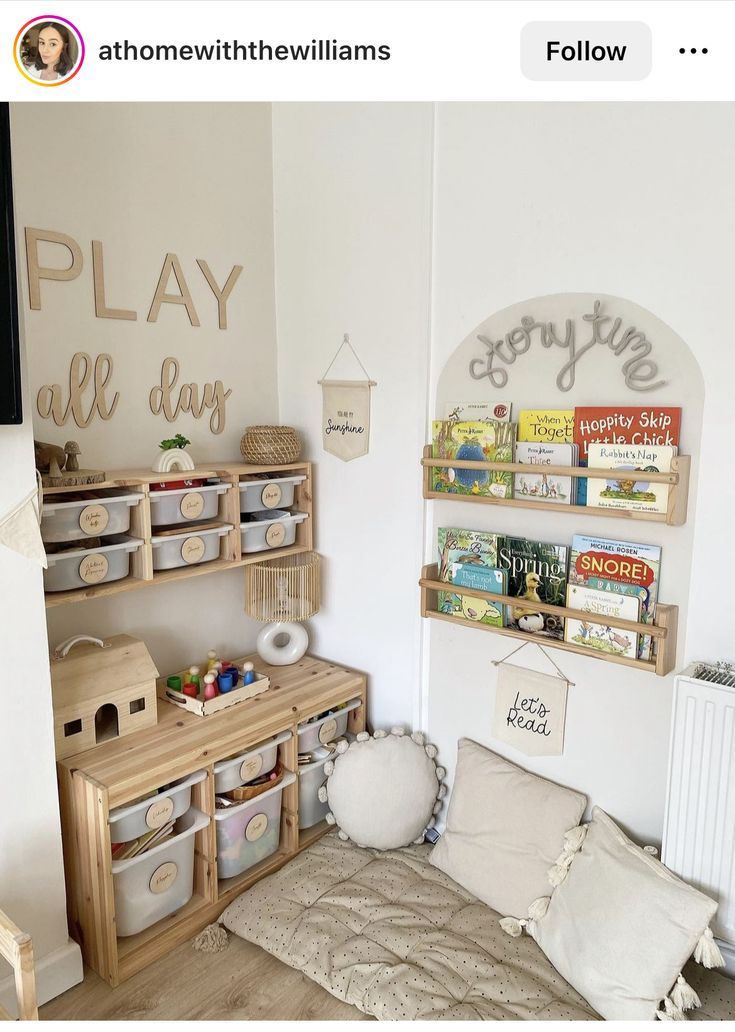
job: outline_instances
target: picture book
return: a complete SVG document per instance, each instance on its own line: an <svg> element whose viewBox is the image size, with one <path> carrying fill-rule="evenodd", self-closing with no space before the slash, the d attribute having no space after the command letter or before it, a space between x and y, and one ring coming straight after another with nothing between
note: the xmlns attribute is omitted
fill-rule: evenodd
<svg viewBox="0 0 735 1032"><path fill-rule="evenodd" d="M450 570L450 580L455 586L473 588L502 595L506 593L507 579L506 573L500 569L469 563L452 563ZM453 604L452 614L462 618L499 627L504 626L504 606L495 604L489 600L467 595L447 595ZM450 612L446 606L442 611Z"/></svg>
<svg viewBox="0 0 735 1032"><path fill-rule="evenodd" d="M521 410L518 419L518 441L548 443L572 443L573 439L574 419L574 410Z"/></svg>
<svg viewBox="0 0 735 1032"><path fill-rule="evenodd" d="M451 421L462 422L484 420L494 420L508 423L511 417L511 402L507 401L475 401L477 402L449 403L445 406L444 418Z"/></svg>
<svg viewBox="0 0 735 1032"><path fill-rule="evenodd" d="M438 579L451 583L456 572L461 567L465 572L469 568L492 569L498 567L498 555L499 535L493 533L451 528L439 528L437 533L438 545ZM448 592L439 592L438 611L452 614L456 614L462 603L461 597Z"/></svg>
<svg viewBox="0 0 735 1032"><path fill-rule="evenodd" d="M575 535L572 542L569 566L569 584L595 587L604 582L619 585L629 585L633 594L645 588L647 599L641 598L640 622L646 623L654 621L660 573L661 550L659 546L632 543ZM638 658L648 660L652 659L652 638L648 635L641 635L638 647Z"/></svg>
<svg viewBox="0 0 735 1032"><path fill-rule="evenodd" d="M540 472L516 473L514 477L514 498L530 498L562 504L571 504L576 496L575 482L573 478ZM533 466L575 466L576 447L571 443L550 443L518 442L516 446L516 462Z"/></svg>
<svg viewBox="0 0 735 1032"><path fill-rule="evenodd" d="M568 550L567 546L544 543L523 538L505 537L500 540L498 551L498 566L507 572L507 594L518 598L518 605L507 607L507 626L539 636L563 639L564 618L534 610L533 603L540 602L564 607L566 594Z"/></svg>
<svg viewBox="0 0 735 1032"><path fill-rule="evenodd" d="M681 408L652 406L640 407L596 407L575 407L573 442L579 446L579 466L588 466L588 450L591 443L663 446L680 446ZM586 493L591 480L581 477L578 481L577 504L586 504Z"/></svg>
<svg viewBox="0 0 735 1032"><path fill-rule="evenodd" d="M565 641L581 645L611 655L624 656L635 659L638 655L639 634L608 626L605 622L581 621L567 616L565 623ZM588 612L596 617L610 617L638 622L640 618L641 600L635 595L610 593L581 585L569 584L567 590L567 603L568 607Z"/></svg>
<svg viewBox="0 0 735 1032"><path fill-rule="evenodd" d="M622 509L639 512L667 513L669 485L648 481L645 474L653 472L669 472L676 449L672 446L629 445L590 443L588 450L588 463L592 467L615 470L615 476L608 479L589 478L587 484L586 505Z"/></svg>
<svg viewBox="0 0 735 1032"><path fill-rule="evenodd" d="M445 420L433 422L433 458L473 461L508 463L512 462L515 439L516 427L514 423L495 420L480 420L461 422ZM499 498L512 498L512 473L499 470L488 470L447 466L433 468L432 482L434 491L465 495L492 496Z"/></svg>

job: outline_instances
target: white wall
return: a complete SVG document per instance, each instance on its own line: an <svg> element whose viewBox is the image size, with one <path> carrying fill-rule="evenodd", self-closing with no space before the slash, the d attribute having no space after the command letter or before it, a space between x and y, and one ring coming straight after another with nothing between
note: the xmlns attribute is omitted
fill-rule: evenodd
<svg viewBox="0 0 735 1032"><path fill-rule="evenodd" d="M370 676L370 718L381 725L414 720L420 658L420 622L417 599L422 543L420 452L423 441L428 367L431 155L431 109L428 105L327 104L274 106L274 174L280 419L303 430L307 453L316 460L316 546L324 558L324 608L311 622L313 651L366 670ZM345 463L321 450L321 391L317 384L341 342L346 331L377 387L373 390L370 455ZM333 368L331 376L359 376L360 369L345 361Z"/></svg>
<svg viewBox="0 0 735 1032"><path fill-rule="evenodd" d="M697 518L684 529L662 528L665 592L684 606L680 663L696 658L735 658L732 643L733 602L716 584L734 501L726 429L735 362L728 344L729 248L735 221L729 186L735 161L732 105L438 104L434 139L428 105L278 105L273 109L280 417L303 426L319 468L318 546L327 556L327 609L315 622L320 651L364 666L371 674L373 721L411 720L427 728L451 770L460 733L488 743L493 694L490 662L504 653L499 639L460 628L418 627L417 546L422 513L418 458L429 431L441 369L456 347L488 316L524 299L560 292L601 292L634 301L665 323L688 345L703 374L705 401L700 471L691 488ZM656 840L661 832L672 681L555 653L575 681L565 757L535 767L582 789L642 838ZM371 375L379 381L373 404L374 443L369 457L344 466L319 450L319 393L314 386L346 329L350 330ZM559 541L560 522L539 524L528 512L511 523L504 512L502 527ZM688 547L694 536L688 609L685 559L666 564L667 548ZM701 393L682 391L685 424L696 426ZM445 522L428 503L425 558L434 558L433 523ZM424 276L432 274L430 330L422 317L428 303ZM652 526L638 523L640 540L658 540ZM390 546L375 531L375 522L391 527ZM564 529L596 533L610 523ZM524 404L545 402L519 392L514 400ZM610 401L620 400L616 381L610 380ZM425 197L433 176L431 214Z"/></svg>
<svg viewBox="0 0 735 1032"><path fill-rule="evenodd" d="M273 260L271 117L269 105L27 104L13 107L13 141L16 169L16 213L20 241L25 226L61 231L78 241L84 255L81 276L69 282L41 281L41 310L29 310L24 241L19 253L28 341L28 360L36 439L62 444L70 437L80 441L82 466L109 469L150 466L161 439L181 432L192 439L189 451L200 464L212 459L240 460L239 439L246 424L277 421L276 357ZM102 636L123 631L145 639L162 673L201 659L212 646L231 656L250 650L259 627L243 615L242 571L233 572L48 610L49 637L53 644L78 631ZM118 407L110 421L94 420L86 430L40 418L34 401L40 386L51 383L68 384L70 358L75 351L111 354L114 364L112 387L120 393ZM225 403L225 430L212 434L207 411L200 420L182 413L173 424L149 411L149 390L159 382L162 359L174 355L181 366L179 383L205 384L220 379L232 393ZM146 319L167 251L178 255L202 325L192 327L183 306L164 303L154 324ZM107 306L137 311L137 321L95 317L91 240L103 241ZM235 264L244 266L227 304L227 330L218 329L217 301L195 262L206 259L220 287ZM69 263L67 251L58 245L41 244L42 262L61 267ZM172 276L167 292L178 290Z"/></svg>

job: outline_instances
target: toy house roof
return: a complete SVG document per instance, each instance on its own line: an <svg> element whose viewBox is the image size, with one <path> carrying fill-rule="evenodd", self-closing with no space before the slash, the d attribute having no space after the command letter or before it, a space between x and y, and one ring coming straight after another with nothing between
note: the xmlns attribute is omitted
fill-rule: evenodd
<svg viewBox="0 0 735 1032"><path fill-rule="evenodd" d="M145 644L141 641L128 635L117 635L105 639L105 648L86 642L79 643L62 659L50 659L54 709L58 709L96 698L106 698L113 702L114 692L155 681L158 671Z"/></svg>

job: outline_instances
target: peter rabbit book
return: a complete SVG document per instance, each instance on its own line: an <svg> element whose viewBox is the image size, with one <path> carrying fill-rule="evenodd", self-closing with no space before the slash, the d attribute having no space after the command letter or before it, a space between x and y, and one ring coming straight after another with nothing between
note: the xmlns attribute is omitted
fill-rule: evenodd
<svg viewBox="0 0 735 1032"><path fill-rule="evenodd" d="M560 504L571 504L575 497L575 483L572 477L545 473L541 470L533 473L530 469L528 473L516 473L514 477L514 497L535 499ZM516 446L516 462L538 467L549 466L575 466L576 447L572 444L564 443L545 444L519 441Z"/></svg>
<svg viewBox="0 0 735 1032"><path fill-rule="evenodd" d="M504 537L499 544L497 565L508 573L507 595L518 598L518 605L507 606L506 621L508 627L539 636L563 639L564 622L563 617L540 612L533 607L534 601L564 607L566 594L568 550L567 546L546 543L522 538Z"/></svg>
<svg viewBox="0 0 735 1032"><path fill-rule="evenodd" d="M630 445L589 443L588 460L591 467L613 470L615 475L608 479L588 479L586 505L622 509L638 512L666 513L669 493L669 484L648 481L646 474L653 472L669 472L677 448L669 446Z"/></svg>
<svg viewBox="0 0 735 1032"><path fill-rule="evenodd" d="M451 421L462 422L482 420L493 420L508 422L511 417L511 402L507 401L498 402L492 401L477 401L452 404L448 403L445 407L444 418Z"/></svg>
<svg viewBox="0 0 735 1032"><path fill-rule="evenodd" d="M632 543L575 535L572 542L569 569L569 584L595 587L607 581L616 585L628 585L631 591L645 589L648 598L641 598L640 622L647 623L654 621L660 572L661 550L659 546ZM652 638L648 635L640 635L638 647L638 658L648 660L652 659Z"/></svg>
<svg viewBox="0 0 735 1032"><path fill-rule="evenodd" d="M438 579L451 583L458 568L472 567L489 569L498 567L498 553L499 535L489 532L483 532L452 528L439 528L437 533L438 543ZM461 608L461 597L447 592L439 592L438 611L454 614Z"/></svg>
<svg viewBox="0 0 735 1032"><path fill-rule="evenodd" d="M433 422L433 457L471 461L508 463L512 462L517 424L495 420L463 421L442 420ZM433 468L433 491L467 495L490 496L509 499L512 495L512 473L499 470L488 470L447 466Z"/></svg>
<svg viewBox="0 0 735 1032"><path fill-rule="evenodd" d="M649 406L643 407L596 407L575 407L573 441L579 446L579 466L588 466L588 451L590 443L645 445L678 447L680 443L681 408ZM577 496L578 504L584 505L590 480L581 477L578 481Z"/></svg>
<svg viewBox="0 0 735 1032"><path fill-rule="evenodd" d="M637 658L639 639L639 634L606 625L604 618L610 617L639 622L641 603L640 598L634 595L616 594L590 588L584 585L569 584L567 590L567 607L590 612L590 620L581 621L567 616L565 623L565 641L581 645L604 654ZM601 623L591 621L593 616L603 618Z"/></svg>
<svg viewBox="0 0 735 1032"><path fill-rule="evenodd" d="M574 417L574 410L521 410L518 419L518 440L526 442L557 443L571 443L573 439Z"/></svg>
<svg viewBox="0 0 735 1032"><path fill-rule="evenodd" d="M507 577L505 572L497 568L490 568L473 563L457 562L450 566L450 581L457 586L473 588L502 595L506 593ZM459 594L448 596L454 603L453 615L498 627L504 626L504 606L482 598Z"/></svg>

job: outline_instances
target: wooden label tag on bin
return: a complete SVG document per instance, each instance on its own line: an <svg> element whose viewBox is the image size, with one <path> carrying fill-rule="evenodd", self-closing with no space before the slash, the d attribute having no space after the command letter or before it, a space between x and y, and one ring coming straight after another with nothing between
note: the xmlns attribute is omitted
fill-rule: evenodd
<svg viewBox="0 0 735 1032"><path fill-rule="evenodd" d="M145 820L147 827L153 830L163 827L170 819L174 809L174 802L169 796L154 802L146 811Z"/></svg>
<svg viewBox="0 0 735 1032"><path fill-rule="evenodd" d="M180 505L180 510L181 514L184 518L189 520L198 518L202 514L204 507L204 498L202 494L197 492L189 492L182 497Z"/></svg>
<svg viewBox="0 0 735 1032"><path fill-rule="evenodd" d="M193 564L197 563L202 559L205 549L205 544L202 538L197 536L187 537L182 543L181 548L181 555L183 560L188 564Z"/></svg>
<svg viewBox="0 0 735 1032"><path fill-rule="evenodd" d="M265 535L266 543L272 548L278 547L282 545L285 539L286 534L286 530L283 523L276 522L270 524L267 529Z"/></svg>
<svg viewBox="0 0 735 1032"><path fill-rule="evenodd" d="M266 814L262 813L258 813L250 820L245 829L245 838L250 842L254 842L260 839L268 828L268 819Z"/></svg>
<svg viewBox="0 0 735 1032"><path fill-rule="evenodd" d="M97 504L91 504L82 509L79 516L79 525L82 532L91 535L96 535L104 532L109 522L109 512L104 506Z"/></svg>
<svg viewBox="0 0 735 1032"><path fill-rule="evenodd" d="M151 892L155 894L160 894L168 890L174 883L178 874L178 867L175 862L169 861L160 865L153 873L150 879L149 886Z"/></svg>
<svg viewBox="0 0 735 1032"><path fill-rule="evenodd" d="M282 496L282 490L279 484L275 483L271 483L263 488L261 496L261 502L265 508L274 508L280 503Z"/></svg>
<svg viewBox="0 0 735 1032"><path fill-rule="evenodd" d="M243 761L240 767L239 774L243 781L249 781L256 777L261 771L263 764L263 756L259 754Z"/></svg>
<svg viewBox="0 0 735 1032"><path fill-rule="evenodd" d="M81 579L88 584L94 584L98 583L104 579L108 572L109 564L105 555L95 553L84 557L80 563L78 572Z"/></svg>
<svg viewBox="0 0 735 1032"><path fill-rule="evenodd" d="M332 718L323 723L319 731L318 735L320 742L325 743L331 741L335 736L337 728L337 723L336 719Z"/></svg>

